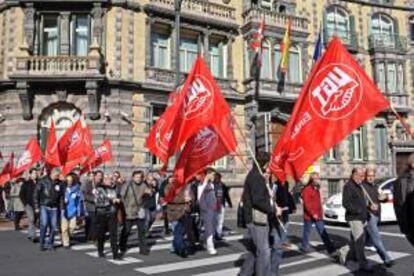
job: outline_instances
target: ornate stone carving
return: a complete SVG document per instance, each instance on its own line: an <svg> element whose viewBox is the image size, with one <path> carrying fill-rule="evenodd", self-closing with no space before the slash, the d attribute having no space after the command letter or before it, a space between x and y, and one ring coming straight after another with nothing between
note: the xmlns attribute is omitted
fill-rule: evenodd
<svg viewBox="0 0 414 276"><path fill-rule="evenodd" d="M91 13L92 13L93 19L94 21L92 33L92 40L96 40L100 46L102 43L102 38L104 26L103 27L103 22L104 10L101 5L101 3L94 3L94 6Z"/></svg>
<svg viewBox="0 0 414 276"><path fill-rule="evenodd" d="M25 120L30 120L33 118L32 111L32 106L31 99L27 85L27 82L23 81L20 81L16 83L16 87L19 97L22 106L23 118Z"/></svg>
<svg viewBox="0 0 414 276"><path fill-rule="evenodd" d="M58 97L58 101L66 101L67 97L67 91L65 90L57 90L56 93Z"/></svg>
<svg viewBox="0 0 414 276"><path fill-rule="evenodd" d="M90 111L89 114L89 118L92 120L96 120L100 118L99 109L100 96L98 88L98 85L96 81L87 81L85 86L88 97L89 107Z"/></svg>
<svg viewBox="0 0 414 276"><path fill-rule="evenodd" d="M33 3L27 3L23 10L24 14L24 37L28 46L29 52L32 53L33 51L34 44L35 28L35 10L33 6Z"/></svg>

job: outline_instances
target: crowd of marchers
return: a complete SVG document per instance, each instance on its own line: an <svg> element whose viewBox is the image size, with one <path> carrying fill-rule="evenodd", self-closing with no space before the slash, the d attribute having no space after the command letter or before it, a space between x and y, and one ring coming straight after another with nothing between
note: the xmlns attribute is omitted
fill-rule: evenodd
<svg viewBox="0 0 414 276"><path fill-rule="evenodd" d="M177 186L176 178L163 172L149 173L134 171L127 182L118 170L108 174L98 169L81 178L76 170L64 177L57 168L43 174L37 169L31 168L27 178L19 178L3 187L0 211L4 210L8 218L14 221L15 229L20 230L21 220L25 212L28 222L28 239L39 244L40 251L53 250L59 245L55 241L55 236L60 234L63 248L70 248L74 241L74 229L84 231L84 239L76 241L95 243L100 257L105 257L104 244L108 235L113 259L122 259L131 246L128 242L133 226L137 228L139 253L147 256L150 252L151 229L156 220L163 220L164 235L173 235L171 247L172 252L184 257L204 249L211 255L217 254L215 244L224 238L223 227L226 207L233 208L228 188L222 181L221 174L212 168L208 168L198 174L169 201L165 199ZM373 272L372 262L367 261L365 249L373 246L387 268L395 264L383 244L378 226L381 216L381 202L388 200L386 194L380 193L376 186L376 171L372 168L355 167L342 191L342 204L346 211L345 216L351 231L349 243L341 248L332 241L324 225L319 172L311 173L308 182L300 191L303 207L303 236L298 248L306 255L310 250L309 236L314 225L329 255L334 261L344 264L355 262L361 271ZM237 226L246 229L245 242L247 250L239 275L273 276L280 275L279 268L283 260L283 252L293 246L289 240L289 215L296 212L295 201L286 183L281 183L269 170L269 154L259 151L256 162L246 176L242 195L237 210ZM400 229L414 245L414 226L410 219L414 213L414 153L408 160L408 167L395 183L393 190L394 206ZM36 228L40 228L40 234L38 238Z"/></svg>

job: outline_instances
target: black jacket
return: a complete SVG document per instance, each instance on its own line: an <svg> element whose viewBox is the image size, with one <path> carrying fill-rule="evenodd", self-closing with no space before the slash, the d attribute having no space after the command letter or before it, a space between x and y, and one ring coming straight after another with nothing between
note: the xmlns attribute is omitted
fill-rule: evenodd
<svg viewBox="0 0 414 276"><path fill-rule="evenodd" d="M214 183L214 187L217 199L221 202L218 202L224 207L228 206L226 204L226 202L231 209L233 207L232 202L229 193L229 188L222 182L218 182L220 183Z"/></svg>
<svg viewBox="0 0 414 276"><path fill-rule="evenodd" d="M34 181L30 179L26 181L22 185L19 196L22 202L25 206L28 205L34 208L34 195L36 187L37 184Z"/></svg>
<svg viewBox="0 0 414 276"><path fill-rule="evenodd" d="M414 219L413 221L414 213L414 170L406 170L398 179L394 185L394 207L400 228L401 232L405 234L410 242L414 245Z"/></svg>
<svg viewBox="0 0 414 276"><path fill-rule="evenodd" d="M346 210L345 217L346 221L352 221L356 220L365 222L368 217L367 200L365 197L361 186L357 184L351 179L344 185L343 192L343 197L342 202L343 206Z"/></svg>
<svg viewBox="0 0 414 276"><path fill-rule="evenodd" d="M370 197L370 198L373 202L375 204L378 206L378 210L376 211L375 212L369 209L368 210L369 213L376 216L380 217L381 211L381 206L380 204L378 188L377 189L376 185L368 183L364 181L363 183L363 187Z"/></svg>
<svg viewBox="0 0 414 276"><path fill-rule="evenodd" d="M242 196L244 217L246 224L252 223L252 209L255 209L264 213L268 214L269 218L270 219L274 217L274 209L271 204L269 191L266 186L266 182L264 178L260 173L257 167L255 165L252 170L248 174L245 181L244 188Z"/></svg>
<svg viewBox="0 0 414 276"><path fill-rule="evenodd" d="M50 207L55 208L60 208L62 204L63 200L64 192L64 187L60 181L58 180L53 181L49 176L44 176L46 177L41 178L38 183L34 192L33 198L34 204L35 209L39 209L41 205L42 206Z"/></svg>

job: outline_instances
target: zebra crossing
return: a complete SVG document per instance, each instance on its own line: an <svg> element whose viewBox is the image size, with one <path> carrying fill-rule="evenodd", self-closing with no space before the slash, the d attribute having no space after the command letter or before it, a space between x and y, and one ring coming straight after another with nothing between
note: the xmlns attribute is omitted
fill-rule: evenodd
<svg viewBox="0 0 414 276"><path fill-rule="evenodd" d="M152 233L153 237L148 240L151 245L151 252L149 256L143 256L139 255L138 242L135 231L130 237L129 244L133 245L127 252L122 260L113 260L111 255L109 242L105 243L106 262L135 272L139 275L157 275L161 276L166 275L223 276L237 276L240 270L239 266L241 265L245 251L242 242L243 237L240 233L232 232L222 241L218 243L218 255L214 256L210 256L204 251L199 251L185 259L183 259L171 253L171 243L172 237L163 237L156 228ZM312 242L311 244L316 250L305 255L299 252L299 248L294 245L287 251L284 254L283 262L281 266L281 271L283 275L297 276L346 275L356 270L356 267L351 265L347 267L334 263L324 252L319 250L321 242ZM70 249L77 254L84 254L91 258L98 258L96 247L94 244L75 244ZM408 253L391 251L390 255L395 260L411 256ZM380 257L376 254L367 252L368 259L373 262L381 263ZM55 240L58 244L61 240L57 234Z"/></svg>

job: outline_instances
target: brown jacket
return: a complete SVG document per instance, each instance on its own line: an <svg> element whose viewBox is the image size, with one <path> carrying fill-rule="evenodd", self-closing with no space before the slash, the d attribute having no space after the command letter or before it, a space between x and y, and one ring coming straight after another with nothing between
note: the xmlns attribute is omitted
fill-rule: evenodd
<svg viewBox="0 0 414 276"><path fill-rule="evenodd" d="M191 208L190 207L190 203L191 199L188 187L184 187L186 188L181 189L179 193L176 196L167 206L167 216L169 221L176 221L183 217L186 212L190 212ZM168 189L170 188L170 184L169 183L166 187L166 193L168 193Z"/></svg>

